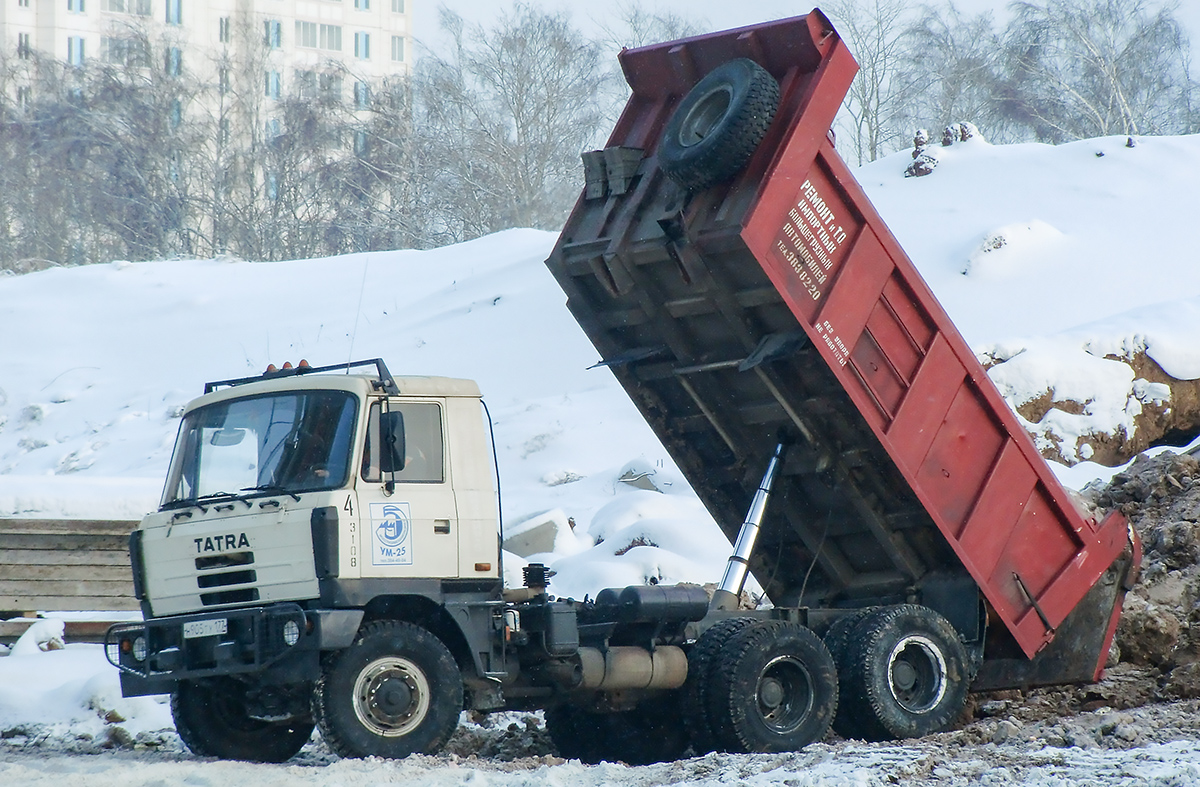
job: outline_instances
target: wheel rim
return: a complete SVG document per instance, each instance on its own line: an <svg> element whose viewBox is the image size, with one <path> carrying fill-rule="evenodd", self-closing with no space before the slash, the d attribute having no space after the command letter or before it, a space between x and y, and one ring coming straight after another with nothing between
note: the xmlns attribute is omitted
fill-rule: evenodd
<svg viewBox="0 0 1200 787"><path fill-rule="evenodd" d="M429 712L430 686L424 672L410 660L401 657L389 656L372 661L360 673L354 684L353 708L358 721L373 734L385 737L399 737L409 733L419 726Z"/></svg>
<svg viewBox="0 0 1200 787"><path fill-rule="evenodd" d="M903 709L914 714L926 713L936 707L945 695L947 688L947 673L946 662L940 648L928 637L917 635L903 637L893 648L888 659L888 685L892 696Z"/></svg>
<svg viewBox="0 0 1200 787"><path fill-rule="evenodd" d="M770 661L760 674L756 690L757 707L764 724L776 734L788 734L800 727L813 708L815 694L811 674L803 662L791 656L781 656Z"/></svg>
<svg viewBox="0 0 1200 787"><path fill-rule="evenodd" d="M708 92L691 107L681 124L677 139L681 147L691 147L702 142L720 122L727 113L732 101L732 91L727 85L721 85Z"/></svg>

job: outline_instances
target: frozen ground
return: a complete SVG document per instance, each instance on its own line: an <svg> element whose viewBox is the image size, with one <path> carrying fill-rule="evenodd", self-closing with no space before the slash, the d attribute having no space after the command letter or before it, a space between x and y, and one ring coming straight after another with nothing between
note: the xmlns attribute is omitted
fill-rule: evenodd
<svg viewBox="0 0 1200 787"><path fill-rule="evenodd" d="M541 263L555 242L552 234L517 229L451 248L279 263L219 260L105 264L0 278L0 334L8 338L0 365L0 516L134 518L155 506L180 409L209 380L252 374L285 360L325 363L380 356L396 373L465 376L479 380L495 419L507 527L535 515L577 522L543 558L561 570L551 589L568 596L641 581L714 581L729 546L608 372L589 368L598 358L563 306L563 295ZM1200 272L1193 241L1194 184L1200 180L1200 137L1090 140L1063 146L991 146L979 138L938 150L939 164L927 178L903 178L907 152L876 162L857 173L885 218L1018 411L1040 398L1061 403L1027 426L1069 460L1088 456L1088 435L1138 431L1142 412L1178 404L1133 364L1142 355L1181 381L1200 377ZM97 647L72 645L63 650L22 649L0 660L0 784L170 785L251 784L745 784L1188 784L1200 782L1195 699L1165 702L1160 683L1196 656L1177 647L1154 663L1133 664L1146 690L1136 704L1106 696L1071 695L1041 715L1021 716L1031 698L994 698L961 730L896 747L832 741L789 756L717 756L642 768L562 764L523 717L464 729L457 753L396 763L338 761L316 742L293 765L261 766L199 761L182 751L161 702L123 701ZM1055 469L1075 489L1115 471L1087 461ZM1189 643L1194 594L1174 594L1176 642ZM1194 519L1163 532L1163 544L1194 543ZM649 477L661 492L638 489L618 479ZM471 761L470 750L498 755Z"/></svg>

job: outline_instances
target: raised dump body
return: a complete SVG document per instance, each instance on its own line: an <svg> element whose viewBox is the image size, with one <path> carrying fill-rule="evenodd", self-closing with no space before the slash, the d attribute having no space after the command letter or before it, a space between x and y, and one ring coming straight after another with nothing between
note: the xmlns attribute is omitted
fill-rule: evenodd
<svg viewBox="0 0 1200 787"><path fill-rule="evenodd" d="M547 264L568 295L568 306L728 536L732 538L781 432L795 439L750 567L775 603L818 610L913 602L937 609L984 657L977 688L1088 680L1098 678L1139 553L1125 519L1115 512L1100 522L1079 513L836 151L829 128L858 66L828 20L816 9L806 16L622 52L619 59L633 93L603 152L585 154L587 185ZM762 101L728 63L741 58L761 65L778 85L778 107L759 141L727 171L741 137L722 139L713 151L696 153L742 115L762 116ZM716 84L695 85L721 67Z"/></svg>

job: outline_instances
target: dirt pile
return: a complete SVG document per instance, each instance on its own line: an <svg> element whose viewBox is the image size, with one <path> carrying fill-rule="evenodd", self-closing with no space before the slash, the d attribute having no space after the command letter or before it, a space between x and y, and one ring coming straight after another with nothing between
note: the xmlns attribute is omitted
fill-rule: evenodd
<svg viewBox="0 0 1200 787"><path fill-rule="evenodd" d="M1128 469L1116 475L1108 485L1089 487L1083 492L1102 508L1119 508L1128 516L1143 545L1144 555L1140 579L1127 597L1117 637L1119 661L1160 671L1159 691L1163 699L1200 697L1200 609L1196 608L1200 593L1200 457L1166 452L1153 457L1140 456Z"/></svg>

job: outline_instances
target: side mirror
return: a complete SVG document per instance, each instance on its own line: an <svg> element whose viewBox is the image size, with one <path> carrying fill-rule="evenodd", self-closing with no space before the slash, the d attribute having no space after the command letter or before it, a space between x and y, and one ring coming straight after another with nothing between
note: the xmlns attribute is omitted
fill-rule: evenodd
<svg viewBox="0 0 1200 787"><path fill-rule="evenodd" d="M405 468L406 446L403 414L398 411L391 411L381 414L381 436L380 469L383 474L401 472Z"/></svg>

